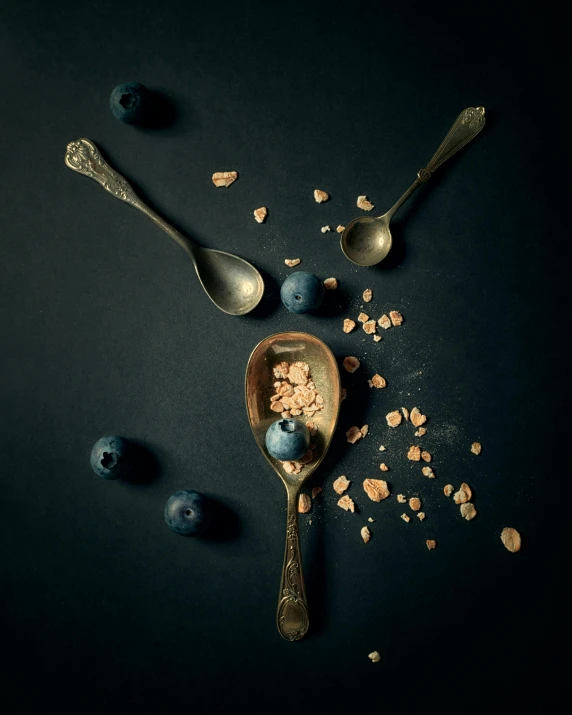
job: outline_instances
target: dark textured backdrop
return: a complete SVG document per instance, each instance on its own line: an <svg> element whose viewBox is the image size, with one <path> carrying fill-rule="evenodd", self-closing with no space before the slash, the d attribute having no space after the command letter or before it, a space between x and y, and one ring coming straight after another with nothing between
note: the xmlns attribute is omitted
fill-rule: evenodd
<svg viewBox="0 0 572 715"><path fill-rule="evenodd" d="M558 480L567 478L564 393L558 344L567 324L560 312L567 290L566 112L560 100L570 68L559 48L558 18L527 11L522 3L470 4L373 2L293 4L233 2L20 2L1 2L0 67L3 106L0 116L2 406L1 411L2 650L9 658L1 698L15 702L10 712L25 712L33 705L45 712L221 712L247 705L255 712L417 711L434 705L447 712L555 694L551 641L556 638L566 513ZM244 410L243 375L253 345L273 331L304 329L325 340L339 357L356 354L363 368L342 378L348 390L334 447L313 482L326 488L301 526L312 623L310 637L294 645L281 640L273 624L284 538L284 492L253 441ZM183 252L146 219L63 165L65 144L89 136L168 219L201 242L243 255L265 271L268 293L258 313L241 319L223 315L205 297ZM377 269L359 269L342 257L336 234L320 234L321 225L345 223L356 215L355 198L364 193L383 211L404 191L464 106L485 105L488 122L484 132L411 201L395 224L395 253ZM116 432L148 445L157 463L156 477L139 484L101 481L89 470L89 447L102 434ZM113 85L134 78L163 93L178 110L174 123L159 130L137 130L116 122L106 104ZM228 524L203 541L178 538L163 524L163 503L174 490L192 487L226 505ZM323 316L291 316L276 301L287 258L301 257L303 269L340 279L341 291ZM428 480L403 455L413 438L409 426L388 434L384 414L402 405L419 406L430 418L424 444L434 455L435 481ZM404 524L398 502L368 503L359 482L377 475L382 441L392 490L421 495L428 520ZM366 286L375 292L368 313L402 310L406 322L376 345L361 332L342 334L341 318L358 314ZM466 523L442 493L444 483L472 485L479 517ZM363 510L354 516L338 509L330 482L343 473L355 482L350 491ZM503 549L498 533L507 525L520 529L525 546L516 556ZM343 429L368 422L371 435L354 447L344 444ZM213 189L211 173L236 169L241 177L230 189ZM370 392L364 380L376 371L387 377L387 390ZM373 540L365 547L358 532L371 514ZM270 209L265 225L256 225L251 212L263 204ZM313 203L314 187L331 192L328 204ZM468 453L474 439L485 445L479 458ZM384 660L373 666L366 655L376 648ZM425 538L437 538L438 549L427 552Z"/></svg>

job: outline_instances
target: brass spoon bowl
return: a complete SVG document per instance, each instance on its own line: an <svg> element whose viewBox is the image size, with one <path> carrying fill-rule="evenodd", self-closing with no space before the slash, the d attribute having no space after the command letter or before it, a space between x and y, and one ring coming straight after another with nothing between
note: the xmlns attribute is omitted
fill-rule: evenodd
<svg viewBox="0 0 572 715"><path fill-rule="evenodd" d="M341 248L346 257L354 263L361 266L372 266L386 258L392 248L392 238L389 225L394 214L409 198L419 186L427 181L435 170L473 139L485 127L484 107L470 108L464 110L459 116L427 166L419 171L416 180L394 205L384 215L377 217L361 216L347 224L341 236Z"/></svg>
<svg viewBox="0 0 572 715"><path fill-rule="evenodd" d="M338 366L330 349L318 338L302 332L285 332L272 335L260 342L252 352L247 365L245 383L247 412L254 437L263 454L283 482L287 493L287 520L286 547L281 579L276 621L280 634L289 641L300 640L306 633L309 626L309 616L301 560L298 525L298 497L301 486L311 475L320 464L330 445L337 422L340 402L340 380ZM300 416L303 420L311 419L319 430L313 439L316 443L314 450L315 460L304 466L298 475L286 473L281 462L268 455L265 444L266 431L280 415L270 410L270 397L274 393L273 384L276 380L273 374L273 367L283 361L290 363L303 360L310 367L311 377L324 401L324 409L311 418Z"/></svg>
<svg viewBox="0 0 572 715"><path fill-rule="evenodd" d="M199 280L204 290L217 308L230 315L243 315L253 310L260 301L264 292L264 284L261 274L253 265L238 256L222 251L202 247L195 243L172 227L137 196L127 180L107 164L95 144L88 139L82 138L68 144L64 159L67 166L73 170L95 180L112 195L136 208L149 218L185 250L193 262Z"/></svg>

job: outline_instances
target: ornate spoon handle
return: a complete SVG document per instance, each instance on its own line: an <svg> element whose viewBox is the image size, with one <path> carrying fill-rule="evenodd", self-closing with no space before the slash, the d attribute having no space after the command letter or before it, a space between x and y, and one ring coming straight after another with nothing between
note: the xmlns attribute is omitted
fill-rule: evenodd
<svg viewBox="0 0 572 715"><path fill-rule="evenodd" d="M307 633L309 625L309 617L304 580L302 571L298 524L298 514L297 510L298 488L287 486L288 501L286 545L277 612L277 626L280 633L284 638L290 641L295 641L300 639Z"/></svg>
<svg viewBox="0 0 572 715"><path fill-rule="evenodd" d="M388 221L422 183L428 181L434 171L455 154L476 136L481 131L485 124L485 107L472 107L464 109L456 120L433 156L425 168L420 169L414 182L385 215Z"/></svg>
<svg viewBox="0 0 572 715"><path fill-rule="evenodd" d="M421 180L425 181L430 177L431 173L456 153L475 137L481 131L485 124L485 111L484 107L471 107L464 110L460 114L432 158L424 169L421 169L418 175Z"/></svg>
<svg viewBox="0 0 572 715"><path fill-rule="evenodd" d="M197 249L190 240L181 234L150 208L136 195L133 189L126 179L107 164L95 144L88 139L83 138L70 142L67 146L64 159L67 166L73 170L95 180L107 191L117 198L129 204L140 211L149 218L164 231L193 257L193 251Z"/></svg>

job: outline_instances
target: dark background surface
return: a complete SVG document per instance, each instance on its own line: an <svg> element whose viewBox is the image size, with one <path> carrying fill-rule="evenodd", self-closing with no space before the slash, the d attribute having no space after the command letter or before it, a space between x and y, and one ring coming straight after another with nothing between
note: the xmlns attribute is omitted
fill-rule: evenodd
<svg viewBox="0 0 572 715"><path fill-rule="evenodd" d="M41 3L33 0L1 3L0 55L3 107L0 117L2 407L1 412L2 651L8 656L1 696L18 712L39 706L43 712L217 712L246 707L261 712L416 711L436 707L445 712L551 699L559 692L552 645L564 638L559 575L565 568L566 482L569 472L563 337L566 332L569 146L563 137L570 120L562 101L570 71L560 44L558 17L526 10L522 3L461 4L374 2L297 4L160 2ZM310 515L300 519L313 630L295 645L281 640L274 624L284 533L285 494L251 437L244 407L243 380L247 358L257 342L274 331L303 329L325 340L340 359L351 353L363 361L359 372L341 377L349 391L331 452L311 483L325 486ZM257 313L238 319L219 312L204 295L184 254L148 220L63 165L65 144L87 135L170 221L203 243L243 255L265 271L267 294ZM344 224L357 214L356 195L367 194L382 213L408 186L464 106L486 106L486 130L416 195L394 224L395 253L377 269L357 269L341 255L337 234L320 234L320 226ZM105 433L120 433L149 447L158 473L143 483L102 482L89 470L91 443ZM162 520L165 499L180 487L203 490L229 509L228 519L207 540L183 539L170 532ZM144 131L117 123L107 107L113 85L133 78L166 95L178 112L169 127ZM341 290L321 317L289 315L276 299L287 258L301 257L301 268L340 279ZM410 425L389 433L383 415L401 406L418 406L430 417L422 444L434 454L434 482L403 456L414 439ZM378 477L381 442L392 491L421 496L428 519L405 524L395 498L373 505L360 488L364 477ZM358 316L365 287L374 290L371 316L399 308L406 322L375 344L363 332L341 333L341 318ZM441 487L465 481L473 487L478 518L465 523ZM346 473L361 513L341 512L330 482ZM523 551L511 555L498 540L503 526L515 526L523 535ZM230 189L214 189L210 176L216 170L238 170L240 178ZM368 422L371 435L355 446L346 445L343 430ZM388 389L370 392L365 380L377 371L387 378ZM261 204L270 208L266 224L256 225L251 212ZM330 191L331 201L318 206L311 196L315 187ZM364 546L358 533L370 515L373 540ZM480 458L468 453L474 439L484 444ZM383 661L372 666L366 654L379 649ZM437 538L437 550L427 552L425 538Z"/></svg>

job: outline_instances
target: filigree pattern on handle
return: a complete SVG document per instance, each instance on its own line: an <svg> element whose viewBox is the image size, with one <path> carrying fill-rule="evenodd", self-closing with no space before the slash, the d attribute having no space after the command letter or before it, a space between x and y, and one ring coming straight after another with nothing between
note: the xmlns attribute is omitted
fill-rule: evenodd
<svg viewBox="0 0 572 715"><path fill-rule="evenodd" d="M286 552L281 585L281 594L277 611L277 622L278 630L284 638L290 641L300 640L307 632L309 625L309 617L300 559L299 535L296 514L290 514L288 518Z"/></svg>
<svg viewBox="0 0 572 715"><path fill-rule="evenodd" d="M127 180L108 165L103 158L94 143L87 139L83 138L71 142L66 146L65 163L69 168L97 181L106 190L117 198L139 208L140 202Z"/></svg>
<svg viewBox="0 0 572 715"><path fill-rule="evenodd" d="M421 169L418 173L418 179L422 182L427 181L433 172L462 148L476 136L483 129L485 122L485 111L484 107L469 107L461 112L437 150L425 168Z"/></svg>

